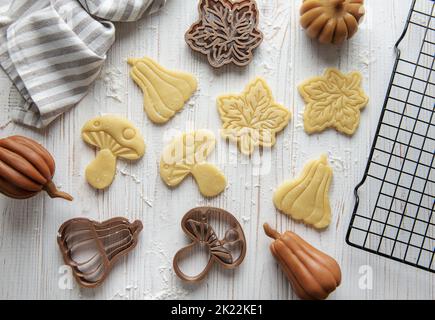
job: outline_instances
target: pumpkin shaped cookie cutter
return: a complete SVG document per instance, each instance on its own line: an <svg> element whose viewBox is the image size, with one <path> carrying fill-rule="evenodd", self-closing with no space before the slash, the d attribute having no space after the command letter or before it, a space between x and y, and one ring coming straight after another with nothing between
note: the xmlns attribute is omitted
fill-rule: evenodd
<svg viewBox="0 0 435 320"><path fill-rule="evenodd" d="M117 260L126 255L136 247L139 234L143 228L141 221L137 220L131 223L125 218L118 217L107 220L101 223L84 218L77 218L69 220L62 224L58 232L57 241L63 257L65 264L71 267L73 275L80 286L87 288L94 288L99 286L106 279Z"/></svg>
<svg viewBox="0 0 435 320"><path fill-rule="evenodd" d="M190 244L178 251L174 257L173 262L173 267L174 271L180 279L189 282L199 282L205 278L215 263L219 264L226 269L233 269L239 266L243 261L246 255L246 239L242 227L236 218L230 213L222 209L209 207L199 207L193 209L186 213L181 222L181 226L186 235L193 241ZM203 271L194 276L189 276L182 272L179 266L180 261L197 245L204 245L208 247L209 253L209 259ZM213 218L220 222L228 222L229 228L225 231L224 239L219 239L210 222ZM238 247L239 251L237 258L233 255Z"/></svg>

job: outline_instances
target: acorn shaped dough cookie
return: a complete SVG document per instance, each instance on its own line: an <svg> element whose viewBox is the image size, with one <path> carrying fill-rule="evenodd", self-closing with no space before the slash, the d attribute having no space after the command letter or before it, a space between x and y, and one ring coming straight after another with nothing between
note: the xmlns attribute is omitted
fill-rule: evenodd
<svg viewBox="0 0 435 320"><path fill-rule="evenodd" d="M147 57L139 59L129 58L128 62L132 67L130 74L133 79L142 90L144 95L144 108L150 120L155 123L160 124L168 122L174 115L182 109L185 104L191 97L197 89L197 80L190 74L182 72L170 71Z"/></svg>
<svg viewBox="0 0 435 320"><path fill-rule="evenodd" d="M46 191L51 198L62 198L70 201L74 199L68 194L58 190L52 181L55 170L55 162L52 156L42 145L31 139L21 136L12 136L0 140L0 192L9 197L19 199L26 199L34 196L42 191Z"/></svg>
<svg viewBox="0 0 435 320"><path fill-rule="evenodd" d="M332 169L328 164L326 155L324 155L318 160L314 160L308 163L304 168L303 172L299 178L291 181L286 182L279 186L274 195L273 201L277 209L288 215L295 220L300 220L307 224L311 225L318 229L326 228L331 223L331 211L329 199L329 190L333 173Z"/></svg>
<svg viewBox="0 0 435 320"><path fill-rule="evenodd" d="M98 148L99 151L96 157L86 168L86 178L89 184L97 189L105 189L112 183L115 176L117 158L121 158L129 160L136 160L141 158L145 152L145 145L144 140L138 129L129 121L123 118L111 115L98 117L88 121L82 128L82 139L87 143Z"/></svg>
<svg viewBox="0 0 435 320"><path fill-rule="evenodd" d="M364 4L364 0L304 0L300 10L300 22L309 37L317 39L320 43L340 45L346 40L351 38L358 30L359 24L365 14Z"/></svg>

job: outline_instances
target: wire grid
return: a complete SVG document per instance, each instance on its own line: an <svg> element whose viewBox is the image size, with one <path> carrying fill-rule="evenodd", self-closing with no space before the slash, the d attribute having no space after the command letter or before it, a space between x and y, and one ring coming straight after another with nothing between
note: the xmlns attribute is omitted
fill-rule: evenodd
<svg viewBox="0 0 435 320"><path fill-rule="evenodd" d="M356 203L346 239L347 243L358 248L414 266L435 273L435 217L434 213L435 197L435 172L434 168L435 140L435 121L434 117L435 99L435 81L434 66L435 44L435 0L414 0L404 32L396 45L397 57L387 95L363 180L355 189Z"/></svg>

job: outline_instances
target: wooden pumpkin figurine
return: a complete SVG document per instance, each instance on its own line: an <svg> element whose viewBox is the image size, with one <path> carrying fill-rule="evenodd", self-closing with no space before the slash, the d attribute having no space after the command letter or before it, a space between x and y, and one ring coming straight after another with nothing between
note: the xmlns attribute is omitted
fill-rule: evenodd
<svg viewBox="0 0 435 320"><path fill-rule="evenodd" d="M34 140L20 136L12 136L0 140L0 192L9 197L19 199L26 199L34 196L43 190L46 191L51 198L62 198L70 201L74 199L68 194L57 189L52 180L55 170L55 161L47 150Z"/></svg>
<svg viewBox="0 0 435 320"><path fill-rule="evenodd" d="M341 271L337 262L329 256L313 247L293 232L288 231L281 235L267 224L264 224L264 230L267 235L275 240L270 247L272 253L279 263L291 284L298 297L304 300L322 300L327 298L341 283Z"/></svg>
<svg viewBox="0 0 435 320"><path fill-rule="evenodd" d="M333 44L340 45L346 40L351 38L358 31L358 27L365 13L364 4L364 0L304 0L300 10L301 17L300 22L302 26L306 31L309 37L318 39L319 42L325 44Z"/></svg>

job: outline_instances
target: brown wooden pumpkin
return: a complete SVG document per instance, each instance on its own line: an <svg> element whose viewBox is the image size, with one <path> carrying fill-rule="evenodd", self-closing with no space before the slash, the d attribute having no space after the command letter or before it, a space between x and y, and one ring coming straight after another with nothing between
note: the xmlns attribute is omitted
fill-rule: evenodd
<svg viewBox="0 0 435 320"><path fill-rule="evenodd" d="M9 197L19 199L26 199L34 196L44 189L51 198L62 198L71 201L73 198L68 194L58 190L52 181L55 170L55 161L47 150L34 140L21 136L12 136L0 140L0 192Z"/></svg>
<svg viewBox="0 0 435 320"><path fill-rule="evenodd" d="M305 300L320 300L325 299L341 284L341 271L337 262L329 256L313 247L293 232L288 231L281 235L267 224L264 224L264 230L267 235L275 240L270 247L272 253L279 263L291 284L298 297Z"/></svg>
<svg viewBox="0 0 435 320"><path fill-rule="evenodd" d="M319 43L340 45L346 40L351 38L358 31L358 27L361 20L365 13L364 4L364 0L304 0L300 10L300 22L302 26L306 31L309 37L318 39Z"/></svg>

